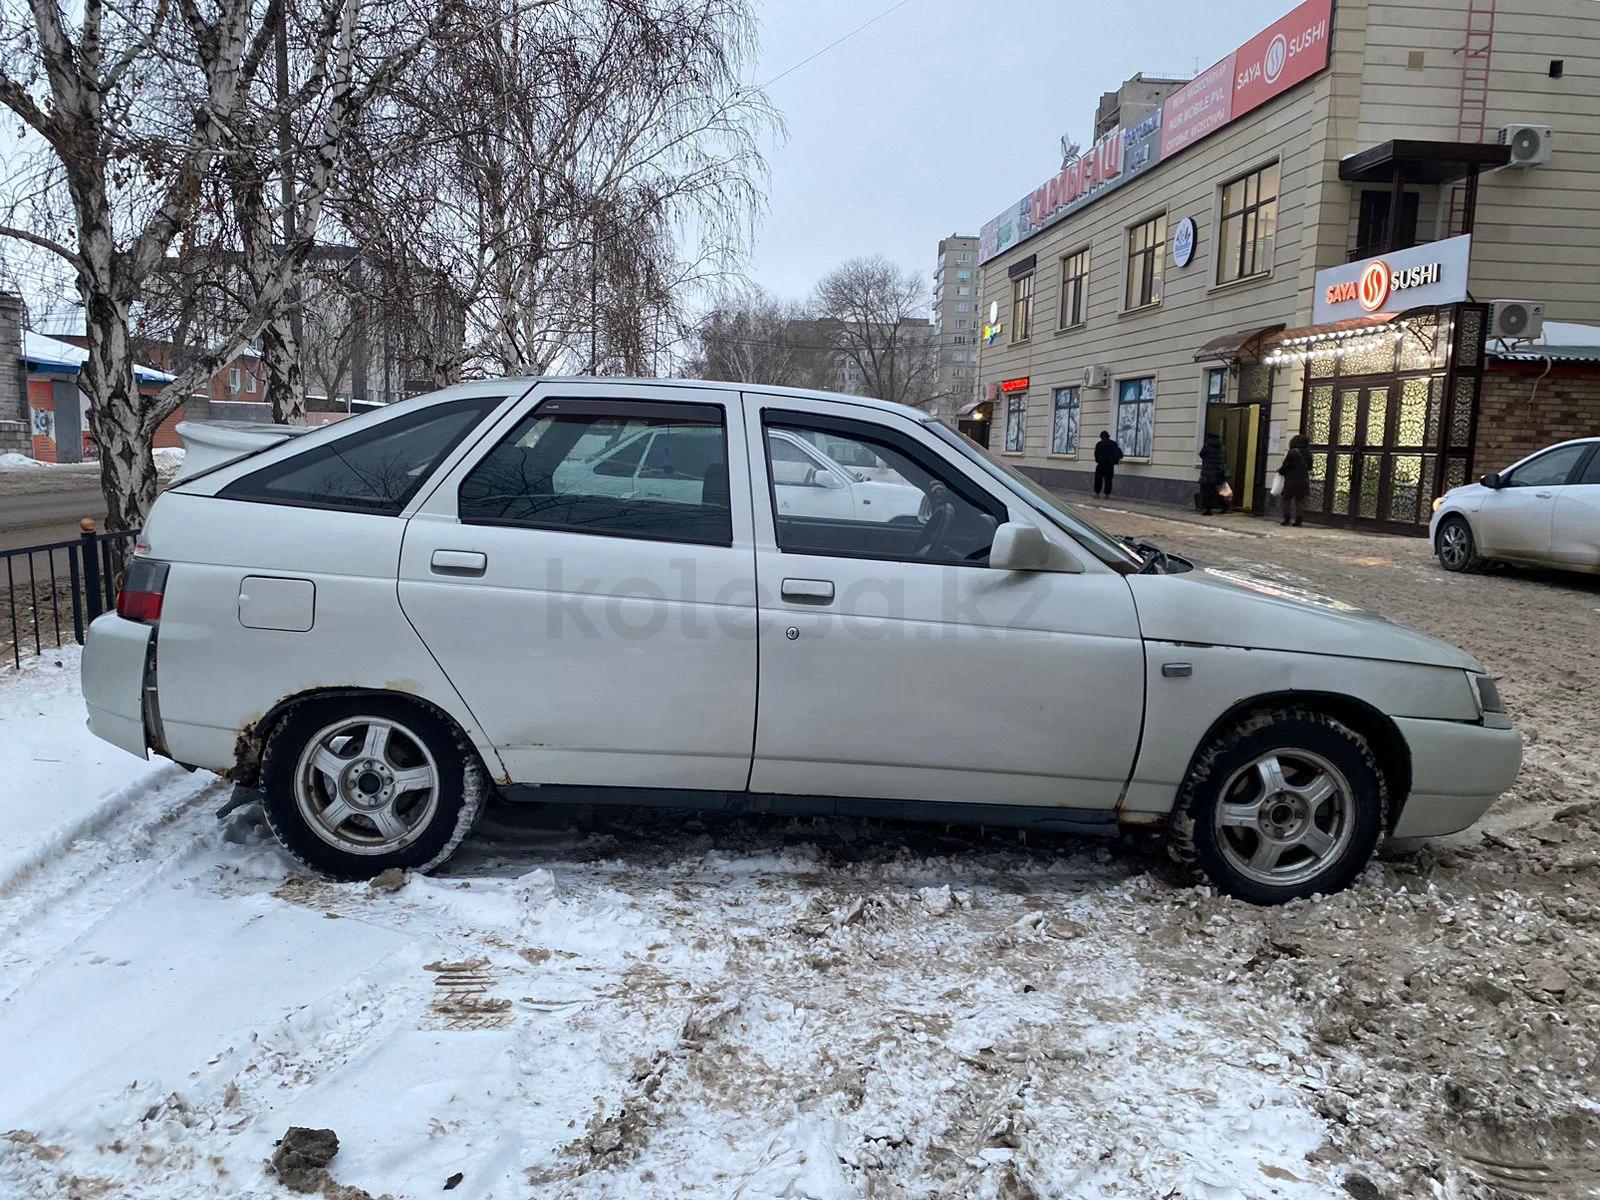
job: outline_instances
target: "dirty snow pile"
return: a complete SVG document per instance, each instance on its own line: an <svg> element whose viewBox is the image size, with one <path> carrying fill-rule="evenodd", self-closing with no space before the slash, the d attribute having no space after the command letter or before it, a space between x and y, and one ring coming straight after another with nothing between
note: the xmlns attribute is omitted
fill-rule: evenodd
<svg viewBox="0 0 1600 1200"><path fill-rule="evenodd" d="M0 470L25 469L45 466L46 464L29 456L13 451L0 453Z"/></svg>

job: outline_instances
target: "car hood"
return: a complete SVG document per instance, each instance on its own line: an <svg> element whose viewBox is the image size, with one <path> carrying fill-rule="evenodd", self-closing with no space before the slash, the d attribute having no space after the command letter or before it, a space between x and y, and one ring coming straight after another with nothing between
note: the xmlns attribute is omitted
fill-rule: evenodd
<svg viewBox="0 0 1600 1200"><path fill-rule="evenodd" d="M1303 587L1297 582L1239 570L1216 567L1199 568L1179 575L1129 575L1144 638L1155 640L1340 656L1482 671L1482 665L1469 654L1445 642Z"/></svg>

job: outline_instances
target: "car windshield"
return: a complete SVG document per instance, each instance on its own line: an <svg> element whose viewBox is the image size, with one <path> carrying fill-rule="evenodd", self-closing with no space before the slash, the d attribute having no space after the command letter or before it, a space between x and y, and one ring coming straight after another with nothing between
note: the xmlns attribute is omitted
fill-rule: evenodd
<svg viewBox="0 0 1600 1200"><path fill-rule="evenodd" d="M1103 561L1119 570L1138 570L1143 564L1141 557L1127 545L1085 518L1077 508L1056 495L1039 483L1002 460L996 458L980 445L936 419L930 418L923 423L937 436L994 475L1017 485L1030 505L1071 535Z"/></svg>

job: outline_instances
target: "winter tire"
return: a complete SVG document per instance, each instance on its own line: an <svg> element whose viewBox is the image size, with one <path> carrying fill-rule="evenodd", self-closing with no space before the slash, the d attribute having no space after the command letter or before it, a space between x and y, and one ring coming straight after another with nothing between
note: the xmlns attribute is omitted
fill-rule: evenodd
<svg viewBox="0 0 1600 1200"><path fill-rule="evenodd" d="M1464 518L1452 515L1441 522L1437 534L1435 550L1439 562L1445 570L1457 573L1468 571L1479 563L1472 529Z"/></svg>
<svg viewBox="0 0 1600 1200"><path fill-rule="evenodd" d="M1358 876L1374 854L1386 827L1387 784L1365 739L1349 727L1323 714L1299 708L1254 715L1219 736L1202 751L1181 790L1169 843L1175 858L1198 867L1222 892L1240 899L1267 905L1342 890Z"/></svg>
<svg viewBox="0 0 1600 1200"><path fill-rule="evenodd" d="M261 779L266 820L281 844L305 866L339 880L363 880L394 867L426 871L445 861L478 820L487 790L483 770L474 751L452 725L435 713L400 700L376 697L304 704L292 710L271 732L263 753Z"/></svg>

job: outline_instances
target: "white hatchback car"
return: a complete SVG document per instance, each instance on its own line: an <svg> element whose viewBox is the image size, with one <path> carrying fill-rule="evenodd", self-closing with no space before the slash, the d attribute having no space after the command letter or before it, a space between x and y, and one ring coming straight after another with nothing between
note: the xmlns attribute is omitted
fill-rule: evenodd
<svg viewBox="0 0 1600 1200"><path fill-rule="evenodd" d="M1566 441L1532 454L1505 470L1481 476L1480 482L1453 488L1435 502L1429 539L1443 568L1460 573L1487 559L1585 572L1600 572L1600 437Z"/></svg>
<svg viewBox="0 0 1600 1200"><path fill-rule="evenodd" d="M1061 500L920 412L873 400L740 385L583 379L468 383L297 436L183 479L157 499L113 613L94 622L81 668L92 730L138 755L153 750L260 788L271 828L307 865L344 879L440 864L473 826L486 797L911 817L1103 832L1166 828L1173 850L1235 896L1274 903L1348 885L1385 835L1438 835L1468 826L1516 779L1522 748L1489 677L1472 657L1437 640L1284 585L1192 564L1107 536ZM638 470L606 474L607 449L638 446Z"/></svg>

